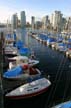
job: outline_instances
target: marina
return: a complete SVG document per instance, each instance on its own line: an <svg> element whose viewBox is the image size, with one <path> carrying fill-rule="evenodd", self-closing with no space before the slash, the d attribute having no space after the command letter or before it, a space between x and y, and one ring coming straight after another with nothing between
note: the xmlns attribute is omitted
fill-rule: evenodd
<svg viewBox="0 0 71 108"><path fill-rule="evenodd" d="M53 106L55 105L53 104L56 104L66 101L70 99L71 91L70 93L71 73L71 60L67 58L64 54L56 50L54 50L50 47L42 43L31 36L25 35L23 33L24 37L24 42L27 46L28 43L29 48L35 52L36 59L37 57L39 61L40 61L38 65L36 67L40 70L41 70L42 73L47 79L49 75L50 82L51 80L51 85L48 90L49 91L45 91L47 92L41 94L41 95L36 96L29 99L17 100L16 101L10 100L5 97L4 98L4 102L5 108L7 107L8 108L11 104L11 107L14 107L19 108L21 104L22 104L21 108L25 107L29 107L29 105L33 108L35 104L37 108L38 104L39 103L43 102L43 105L39 104L39 108L49 108ZM19 86L23 85L24 82L22 81L10 81L3 79L4 94L5 94ZM22 34L23 32L22 31L24 30L19 30L16 32L20 32ZM32 102L33 100L33 104L32 106Z"/></svg>
<svg viewBox="0 0 71 108"><path fill-rule="evenodd" d="M0 5L0 108L71 108L71 14L70 10L71 8L71 2L70 0L64 1L66 0L47 0L43 1L39 0L1 0Z"/></svg>

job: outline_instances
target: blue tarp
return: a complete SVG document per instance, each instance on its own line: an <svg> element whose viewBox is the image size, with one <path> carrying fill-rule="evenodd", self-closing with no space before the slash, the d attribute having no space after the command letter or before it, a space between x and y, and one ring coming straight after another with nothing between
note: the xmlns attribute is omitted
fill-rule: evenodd
<svg viewBox="0 0 71 108"><path fill-rule="evenodd" d="M56 42L56 39L54 38L49 38L48 37L47 42Z"/></svg>
<svg viewBox="0 0 71 108"><path fill-rule="evenodd" d="M62 108L71 108L71 102L67 102L69 103L65 103L63 106L62 104Z"/></svg>
<svg viewBox="0 0 71 108"><path fill-rule="evenodd" d="M52 108L71 108L71 101L64 103L58 105Z"/></svg>
<svg viewBox="0 0 71 108"><path fill-rule="evenodd" d="M15 45L16 45L16 47L20 49L21 48L25 45L24 44L21 40L18 40Z"/></svg>
<svg viewBox="0 0 71 108"><path fill-rule="evenodd" d="M68 42L71 43L71 39L68 39Z"/></svg>
<svg viewBox="0 0 71 108"><path fill-rule="evenodd" d="M19 53L23 55L24 54L29 54L30 53L30 49L28 48L21 48L20 50L19 48Z"/></svg>
<svg viewBox="0 0 71 108"><path fill-rule="evenodd" d="M5 72L3 76L7 78L10 77L14 77L21 74L22 72L22 68L19 66L17 66L17 67L10 70L6 72Z"/></svg>
<svg viewBox="0 0 71 108"><path fill-rule="evenodd" d="M48 38L48 36L44 34L39 34L39 38L43 40L47 40Z"/></svg>
<svg viewBox="0 0 71 108"><path fill-rule="evenodd" d="M67 44L67 47L70 48L71 48L71 44Z"/></svg>

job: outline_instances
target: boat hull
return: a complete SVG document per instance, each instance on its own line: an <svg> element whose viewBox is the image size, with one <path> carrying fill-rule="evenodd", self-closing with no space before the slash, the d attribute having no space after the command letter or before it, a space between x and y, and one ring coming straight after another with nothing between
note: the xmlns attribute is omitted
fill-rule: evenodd
<svg viewBox="0 0 71 108"><path fill-rule="evenodd" d="M4 74L3 76L5 79L12 80L26 80L30 78L34 79L41 76L41 73L39 69L38 71L37 67L35 71L38 73L33 73L31 72L33 71L28 71L32 73L29 74L30 73L22 73L18 75L12 76L9 77L8 74ZM10 71L9 72L10 74ZM7 71L7 73L8 73L8 72Z"/></svg>
<svg viewBox="0 0 71 108"><path fill-rule="evenodd" d="M51 85L51 82L45 78L38 78L38 79L29 83L23 85L19 87L14 90L13 90L5 95L6 97L12 99L16 99L29 98L35 96L36 96L43 93L47 91L49 86Z"/></svg>
<svg viewBox="0 0 71 108"><path fill-rule="evenodd" d="M37 92L25 95L15 96L6 96L7 98L12 99L20 99L29 98L40 95L41 94L47 91L48 89L48 87L44 89L39 91L40 92Z"/></svg>

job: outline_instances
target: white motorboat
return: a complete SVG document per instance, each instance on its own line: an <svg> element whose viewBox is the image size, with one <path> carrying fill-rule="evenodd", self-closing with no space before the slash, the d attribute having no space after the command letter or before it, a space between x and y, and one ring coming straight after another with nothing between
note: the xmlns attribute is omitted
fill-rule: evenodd
<svg viewBox="0 0 71 108"><path fill-rule="evenodd" d="M38 79L33 81L20 86L20 87L17 88L13 90L5 95L7 98L14 99L19 99L32 97L43 93L43 92L47 91L48 87L52 84L51 83L48 79L44 78L40 78Z"/></svg>
<svg viewBox="0 0 71 108"><path fill-rule="evenodd" d="M30 59L26 56L19 56L21 55L15 57L9 58L7 59L10 61L9 66L10 70L12 68L20 65L21 66L25 64L28 64L29 66L33 66L39 63L39 61L38 60Z"/></svg>
<svg viewBox="0 0 71 108"><path fill-rule="evenodd" d="M5 51L4 49L5 55L17 55L18 53L18 52L17 48L12 47L9 46L5 47Z"/></svg>

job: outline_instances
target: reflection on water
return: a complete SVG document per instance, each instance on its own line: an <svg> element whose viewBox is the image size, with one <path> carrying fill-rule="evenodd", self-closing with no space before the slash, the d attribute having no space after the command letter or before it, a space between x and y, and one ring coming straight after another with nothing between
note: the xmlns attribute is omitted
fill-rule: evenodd
<svg viewBox="0 0 71 108"><path fill-rule="evenodd" d="M5 108L9 108L13 107L18 108L30 108L28 107L33 108L35 106L41 108L50 108L48 107L58 103L65 101L71 98L71 60L68 59L61 53L51 49L44 45L40 43L36 40L33 38L29 36L29 38L26 34L25 36L26 32L23 31L25 30L18 30L20 31L17 31L21 33L21 37L26 45L28 45L28 47L35 51L36 58L40 61L39 65L37 67L41 70L42 70L44 75L47 77L48 73L50 75L50 79L52 83L51 87L49 88L47 92L43 94L29 99L25 99L14 101L5 99ZM12 87L18 86L24 83L21 81L14 82L4 81L4 88L5 90L10 89L14 88Z"/></svg>

